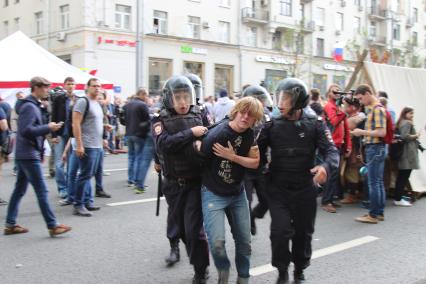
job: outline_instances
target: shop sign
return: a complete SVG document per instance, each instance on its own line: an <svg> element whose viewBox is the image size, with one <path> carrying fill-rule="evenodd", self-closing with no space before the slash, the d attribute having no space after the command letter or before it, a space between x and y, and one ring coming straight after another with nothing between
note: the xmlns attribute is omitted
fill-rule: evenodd
<svg viewBox="0 0 426 284"><path fill-rule="evenodd" d="M197 48L190 46L181 46L181 52L183 53L187 53L198 54L207 55L207 49L201 48Z"/></svg>
<svg viewBox="0 0 426 284"><path fill-rule="evenodd" d="M261 62L273 63L278 64L291 65L295 64L295 60L292 60L281 57L267 56L256 56L256 61Z"/></svg>
<svg viewBox="0 0 426 284"><path fill-rule="evenodd" d="M323 67L326 70L334 70L338 71L353 72L354 70L354 68L352 67L347 67L342 65L328 64L324 64Z"/></svg>
<svg viewBox="0 0 426 284"><path fill-rule="evenodd" d="M98 36L98 44L104 43L107 44L112 44L120 46L123 46L136 47L136 43L135 41L121 40L117 40L105 38L103 38L100 36Z"/></svg>

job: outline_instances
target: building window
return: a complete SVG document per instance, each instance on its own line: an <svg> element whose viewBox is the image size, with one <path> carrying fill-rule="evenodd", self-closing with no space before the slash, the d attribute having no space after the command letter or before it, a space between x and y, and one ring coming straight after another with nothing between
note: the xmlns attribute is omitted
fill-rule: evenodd
<svg viewBox="0 0 426 284"><path fill-rule="evenodd" d="M220 2L220 6L225 7L230 7L231 1L229 0L221 0Z"/></svg>
<svg viewBox="0 0 426 284"><path fill-rule="evenodd" d="M361 0L354 0L354 6L358 7L361 6Z"/></svg>
<svg viewBox="0 0 426 284"><path fill-rule="evenodd" d="M333 75L333 83L338 85L341 89L344 89L345 87L346 81L346 77L343 75Z"/></svg>
<svg viewBox="0 0 426 284"><path fill-rule="evenodd" d="M2 6L7 7L9 5L9 1L8 0L4 0L4 5Z"/></svg>
<svg viewBox="0 0 426 284"><path fill-rule="evenodd" d="M313 88L316 88L320 90L320 94L321 94L325 95L327 90L327 75L323 74L314 74L313 79Z"/></svg>
<svg viewBox="0 0 426 284"><path fill-rule="evenodd" d="M216 97L218 97L218 95L221 89L225 89L229 92L227 93L232 93L233 89L232 90L233 70L233 66L225 65L215 65L215 79L214 92Z"/></svg>
<svg viewBox="0 0 426 284"><path fill-rule="evenodd" d="M70 18L69 9L69 5L63 5L59 7L60 9L60 13L61 29L66 29L70 27Z"/></svg>
<svg viewBox="0 0 426 284"><path fill-rule="evenodd" d="M43 33L43 13L41 12L37 12L36 14L35 12L36 30L36 34L39 35Z"/></svg>
<svg viewBox="0 0 426 284"><path fill-rule="evenodd" d="M276 31L272 36L272 41L273 49L278 50L282 50L282 32L280 31Z"/></svg>
<svg viewBox="0 0 426 284"><path fill-rule="evenodd" d="M400 40L400 26L399 24L395 24L393 27L393 39L396 40Z"/></svg>
<svg viewBox="0 0 426 284"><path fill-rule="evenodd" d="M319 56L324 57L324 39L320 38L317 38L316 41L316 56Z"/></svg>
<svg viewBox="0 0 426 284"><path fill-rule="evenodd" d="M172 60L167 59L149 58L149 93L152 95L160 95L163 86L167 79L172 76Z"/></svg>
<svg viewBox="0 0 426 284"><path fill-rule="evenodd" d="M4 34L7 35L9 34L9 23L8 21L4 21L3 23L4 27Z"/></svg>
<svg viewBox="0 0 426 284"><path fill-rule="evenodd" d="M18 17L16 18L14 18L14 28L16 31L20 30L20 18Z"/></svg>
<svg viewBox="0 0 426 284"><path fill-rule="evenodd" d="M219 41L229 43L230 41L230 24L229 22L219 21Z"/></svg>
<svg viewBox="0 0 426 284"><path fill-rule="evenodd" d="M199 76L202 81L204 81L204 63L198 62L193 62L185 61L184 64L184 73L191 73L196 75Z"/></svg>
<svg viewBox="0 0 426 284"><path fill-rule="evenodd" d="M200 17L188 16L187 32L187 36L191 38L198 39L200 39Z"/></svg>
<svg viewBox="0 0 426 284"><path fill-rule="evenodd" d="M320 26L324 27L325 23L325 9L323 8L317 7L316 9L316 13L315 17L316 19L316 23L319 27Z"/></svg>
<svg viewBox="0 0 426 284"><path fill-rule="evenodd" d="M361 31L361 21L360 17L354 17L353 25L354 29L354 33L360 33Z"/></svg>
<svg viewBox="0 0 426 284"><path fill-rule="evenodd" d="M72 63L71 58L71 54L65 54L67 55L63 55L57 56L57 57L66 62L69 64L72 64L71 61Z"/></svg>
<svg viewBox="0 0 426 284"><path fill-rule="evenodd" d="M116 28L130 30L131 28L131 6L121 5L117 4L116 6L115 15L115 26Z"/></svg>
<svg viewBox="0 0 426 284"><path fill-rule="evenodd" d="M343 31L344 29L344 14L339 12L337 12L336 15L335 23L335 27L337 31Z"/></svg>
<svg viewBox="0 0 426 284"><path fill-rule="evenodd" d="M418 34L417 32L413 32L412 37L412 46L417 46L418 44Z"/></svg>
<svg viewBox="0 0 426 284"><path fill-rule="evenodd" d="M417 8L413 8L413 22L416 23L418 22L418 10Z"/></svg>
<svg viewBox="0 0 426 284"><path fill-rule="evenodd" d="M19 0L15 0L14 3L14 4L18 4L20 1Z"/></svg>
<svg viewBox="0 0 426 284"><path fill-rule="evenodd" d="M287 77L287 71L283 70L278 70L266 69L265 72L265 81L266 89L271 93L275 93L277 87L279 82Z"/></svg>
<svg viewBox="0 0 426 284"><path fill-rule="evenodd" d="M370 31L369 35L372 37L376 37L377 31L377 27L376 22L370 22Z"/></svg>
<svg viewBox="0 0 426 284"><path fill-rule="evenodd" d="M247 42L245 43L249 46L256 47L257 45L257 28L255 27L247 27L247 38L246 36Z"/></svg>
<svg viewBox="0 0 426 284"><path fill-rule="evenodd" d="M160 11L154 10L153 27L153 32L157 34L167 34L167 12Z"/></svg>
<svg viewBox="0 0 426 284"><path fill-rule="evenodd" d="M280 0L280 14L284 16L292 16L292 0Z"/></svg>

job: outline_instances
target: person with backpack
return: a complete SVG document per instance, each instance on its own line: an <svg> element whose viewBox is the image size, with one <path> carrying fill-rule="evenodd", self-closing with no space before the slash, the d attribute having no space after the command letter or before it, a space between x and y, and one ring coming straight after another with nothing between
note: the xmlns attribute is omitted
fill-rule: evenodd
<svg viewBox="0 0 426 284"><path fill-rule="evenodd" d="M385 200L386 200L383 177L384 173L384 167L386 156L386 152L384 138L386 136L387 128L386 110L381 104L370 86L366 84L360 86L356 89L354 94L361 104L365 106L365 112L367 117L364 129L356 128L351 131L352 136L363 137L363 142L365 149L366 163L368 174L369 202L370 200L369 213L356 218L356 221L365 223L374 224L384 220L384 216Z"/></svg>
<svg viewBox="0 0 426 284"><path fill-rule="evenodd" d="M329 87L327 95L329 99L327 103L324 107L324 116L328 126L332 135L333 141L340 154L340 161L350 156L352 149L352 143L347 122L347 115L340 106L341 102L340 86L333 84ZM334 201L334 195L344 195L341 193L340 176L340 169L337 169L332 172L330 177L324 189L322 200L322 209L330 213L336 213L336 207L338 206Z"/></svg>
<svg viewBox="0 0 426 284"><path fill-rule="evenodd" d="M30 80L31 91L31 95L20 102L16 109L19 115L16 145L17 176L15 187L10 200L7 212L6 222L5 235L27 233L29 230L17 224L16 220L20 203L26 192L29 182L33 186L37 197L39 206L51 237L71 231L71 227L64 225L58 223L54 214L49 204L47 187L44 178L41 164L44 157L44 144L45 136L50 132L58 131L62 127L62 123L56 123L52 122L45 124L42 119L41 104L40 100L47 97L50 84L45 78L39 77L35 77Z"/></svg>
<svg viewBox="0 0 426 284"><path fill-rule="evenodd" d="M411 174L412 170L419 169L418 144L418 139L421 134L416 132L413 122L414 114L414 109L411 107L404 107L397 122L396 127L400 135L401 140L403 141L402 154L398 161L398 173L395 186L394 205L407 207L413 205L402 197L403 193Z"/></svg>

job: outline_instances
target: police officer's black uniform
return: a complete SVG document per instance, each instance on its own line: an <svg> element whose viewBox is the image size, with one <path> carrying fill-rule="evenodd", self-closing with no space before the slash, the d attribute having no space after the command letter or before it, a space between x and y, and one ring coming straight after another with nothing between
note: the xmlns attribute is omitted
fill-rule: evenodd
<svg viewBox="0 0 426 284"><path fill-rule="evenodd" d="M206 269L209 264L209 258L208 247L203 227L200 190L201 186L201 178L200 163L196 156L192 145L195 138L190 129L195 126L203 126L200 111L197 106L191 106L190 111L184 115L177 114L170 105L171 93L174 88L192 88L191 82L183 76L175 76L167 81L163 91L164 109L153 118L152 127L157 157L164 177L162 190L169 206L168 223L168 236L172 243L179 237L184 241L190 261L195 270L194 283L204 283Z"/></svg>
<svg viewBox="0 0 426 284"><path fill-rule="evenodd" d="M312 253L311 242L314 231L317 204L316 203L317 192L313 183L313 176L310 171L314 167L315 155L317 148L324 158L324 167L329 174L332 168L337 168L339 160L339 155L334 145L329 131L323 121L315 116L310 116L302 111L308 101L308 97L304 83L298 79L287 78L278 85L277 93L283 92L292 94L293 110L300 113L299 119L289 120L283 117L273 118L271 122L266 124L259 143L265 143L271 148L271 162L269 166L270 173L267 190L267 198L272 220L270 237L272 245L272 264L281 272L277 283L288 283L288 267L291 261L295 264L295 283L304 280L303 269L309 266ZM290 250L290 240L292 246Z"/></svg>

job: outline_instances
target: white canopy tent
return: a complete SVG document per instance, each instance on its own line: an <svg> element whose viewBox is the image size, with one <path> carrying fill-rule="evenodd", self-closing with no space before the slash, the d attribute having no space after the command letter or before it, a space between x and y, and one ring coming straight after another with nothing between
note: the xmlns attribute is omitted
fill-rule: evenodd
<svg viewBox="0 0 426 284"><path fill-rule="evenodd" d="M355 87L361 83L369 82L376 91L385 91L389 96L389 106L395 110L398 118L401 111L404 107L409 106L413 107L415 111L414 122L417 131L423 132L419 140L426 146L426 135L425 131L426 123L426 69L410 68L368 62L362 62L362 67L357 75L353 86L348 86L347 88ZM419 152L420 164L420 170L414 170L411 175L410 182L414 191L421 192L426 192L426 152L423 153Z"/></svg>
<svg viewBox="0 0 426 284"><path fill-rule="evenodd" d="M66 77L73 77L76 82L77 93L84 91L84 87L88 80L94 76L82 71L76 67L71 65L60 59L43 48L20 31L17 32L0 41L0 60L1 64L0 73L0 96L6 101L13 105L15 98L15 93L20 90L29 94L29 80L35 76L40 76L45 78L52 82L52 87L62 84ZM113 86L110 82L100 79L103 86L106 90L112 90Z"/></svg>

